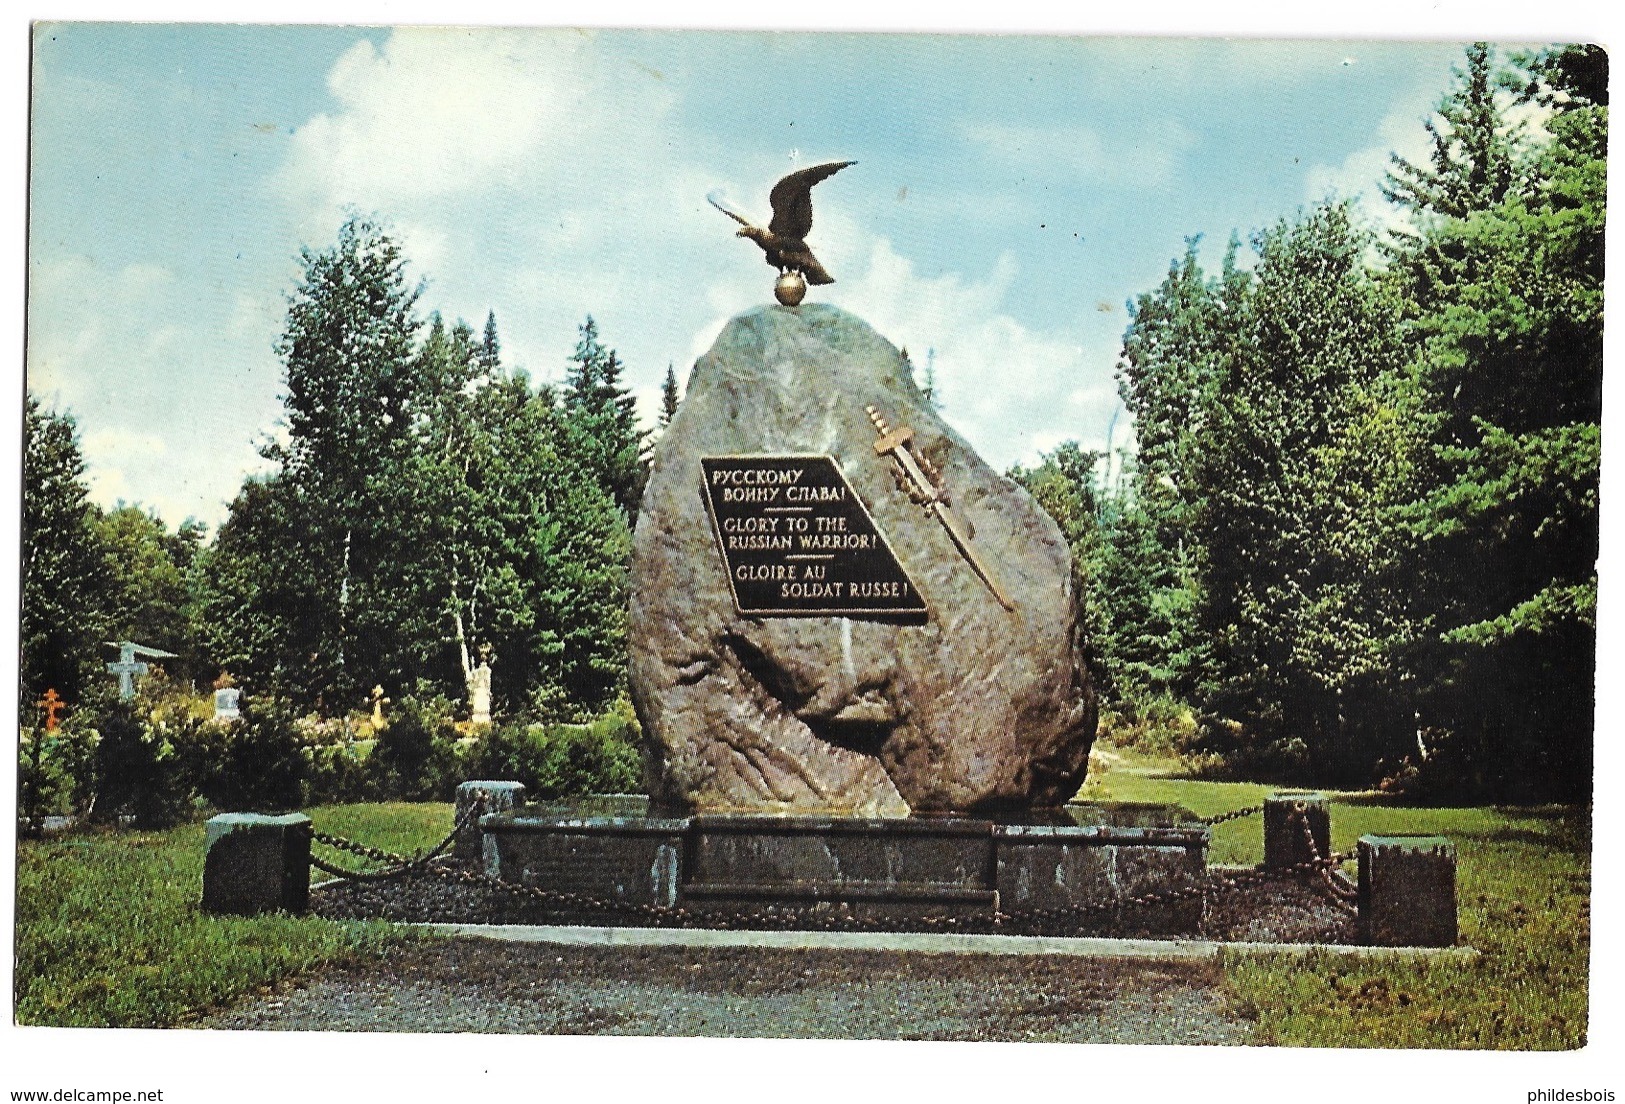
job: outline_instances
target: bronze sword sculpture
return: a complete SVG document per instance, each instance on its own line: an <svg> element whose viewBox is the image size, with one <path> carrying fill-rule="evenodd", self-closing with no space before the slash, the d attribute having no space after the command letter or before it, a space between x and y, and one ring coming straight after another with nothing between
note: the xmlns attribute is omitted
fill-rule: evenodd
<svg viewBox="0 0 1625 1104"><path fill-rule="evenodd" d="M960 553L993 595L1006 610L1014 611L1015 607L970 545L970 538L959 521L949 510L943 494L922 468L922 460L914 455L910 447L913 437L912 428L905 426L893 431L874 405L864 408L881 438L873 444L877 455L890 455L901 471L907 482L905 489L912 499L931 510L950 536Z"/></svg>

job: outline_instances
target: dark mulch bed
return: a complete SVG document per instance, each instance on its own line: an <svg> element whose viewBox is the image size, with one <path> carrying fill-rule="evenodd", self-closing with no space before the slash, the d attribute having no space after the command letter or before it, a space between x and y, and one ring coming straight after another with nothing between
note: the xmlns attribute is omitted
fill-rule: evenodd
<svg viewBox="0 0 1625 1104"><path fill-rule="evenodd" d="M1009 934L1155 936L1158 932L1128 908L1115 915L1094 915L1081 927L1076 917L1064 923L1051 919L1023 919L994 926L989 919L971 916L925 923L892 917L855 917L833 909L773 910L748 915L652 915L629 910L562 912L533 897L479 885L464 884L431 873L377 881L341 882L312 892L311 911L328 918L481 924L540 924L575 923L646 927L675 926L775 929L857 929L977 932L996 931ZM1210 872L1200 929L1188 935L1217 940L1295 943L1355 943L1354 914L1336 904L1314 880L1288 874L1229 888L1224 872ZM441 870L457 869L452 860L440 860Z"/></svg>

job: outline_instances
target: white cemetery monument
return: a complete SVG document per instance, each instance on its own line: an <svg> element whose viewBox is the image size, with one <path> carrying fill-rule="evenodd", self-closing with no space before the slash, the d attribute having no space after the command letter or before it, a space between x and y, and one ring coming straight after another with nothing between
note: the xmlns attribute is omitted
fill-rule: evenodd
<svg viewBox="0 0 1625 1104"><path fill-rule="evenodd" d="M234 687L225 687L214 690L214 721L236 720L240 718L239 702L241 690Z"/></svg>
<svg viewBox="0 0 1625 1104"><path fill-rule="evenodd" d="M489 725L491 721L492 692L491 687L492 672L488 661L482 659L481 664L469 672L467 679L471 717L471 722L476 725Z"/></svg>

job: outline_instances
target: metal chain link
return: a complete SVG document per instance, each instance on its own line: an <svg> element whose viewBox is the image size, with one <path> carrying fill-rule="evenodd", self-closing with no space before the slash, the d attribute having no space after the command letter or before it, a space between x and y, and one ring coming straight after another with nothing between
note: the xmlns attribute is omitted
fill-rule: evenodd
<svg viewBox="0 0 1625 1104"><path fill-rule="evenodd" d="M1196 818L1196 823L1211 827L1230 821L1261 814L1265 808L1264 804L1257 805L1238 809L1208 817Z"/></svg>
<svg viewBox="0 0 1625 1104"><path fill-rule="evenodd" d="M311 835L312 841L318 843L380 862L389 864L394 868L386 871L354 871L327 863L314 855L310 856L312 865L329 874L352 880L384 880L425 868L448 848L468 825L485 811L486 800L481 794L457 821L448 835L432 848L412 856L404 856L359 843L344 837L314 830Z"/></svg>
<svg viewBox="0 0 1625 1104"><path fill-rule="evenodd" d="M1350 903L1359 897L1357 891L1338 884L1331 871L1347 857L1334 852L1323 858L1307 816L1307 807L1302 801L1294 804L1292 817L1298 821L1309 850L1312 864L1316 867L1319 879L1335 903L1347 911L1357 912L1357 908Z"/></svg>

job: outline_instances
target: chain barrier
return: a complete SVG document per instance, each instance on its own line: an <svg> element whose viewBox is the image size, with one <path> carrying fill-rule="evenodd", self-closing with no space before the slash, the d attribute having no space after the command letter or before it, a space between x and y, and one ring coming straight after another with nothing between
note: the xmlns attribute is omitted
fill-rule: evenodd
<svg viewBox="0 0 1625 1104"><path fill-rule="evenodd" d="M659 926L697 927L726 929L885 930L886 918L859 916L844 908L837 911L792 906L752 911L722 911L647 904L507 881L482 871L435 863L462 830L484 811L484 801L477 801L437 846L413 856L403 856L328 833L313 832L313 841L388 865L381 871L356 871L337 866L312 855L311 864L321 871L351 882L385 881L412 875L426 875L455 883L531 899L557 910L632 916ZM1090 919L1124 910L1148 909L1202 898L1210 889L1235 890L1286 876L1317 875L1334 904L1350 912L1356 893L1337 883L1330 871L1348 857L1335 853L1322 858L1304 809L1300 803L1292 812L1305 834L1312 858L1286 867L1257 869L1224 874L1209 869L1201 881L1102 902L1054 907L964 915L931 914L909 918L911 924L935 931L1006 930L1012 928L1079 929ZM1261 813L1265 806L1259 805L1200 820L1208 826Z"/></svg>
<svg viewBox="0 0 1625 1104"><path fill-rule="evenodd" d="M1320 881L1334 903L1346 911L1357 912L1357 907L1352 903L1358 896L1358 892L1339 883L1332 873L1333 869L1347 859L1346 855L1332 852L1323 858L1308 818L1306 805L1300 802L1294 805L1292 816L1299 824Z"/></svg>
<svg viewBox="0 0 1625 1104"><path fill-rule="evenodd" d="M1257 815L1263 812L1265 808L1264 803L1253 806L1247 807L1208 817L1196 818L1195 823L1210 827L1230 821Z"/></svg>
<svg viewBox="0 0 1625 1104"><path fill-rule="evenodd" d="M382 863L390 864L391 869L380 871L358 871L337 866L312 855L311 864L324 872L347 880L366 881L381 881L399 877L414 871L425 869L451 846L462 831L485 811L485 799L480 795L454 824L450 833L432 848L412 856L404 856L373 847L339 836L317 830L312 832L312 841Z"/></svg>

